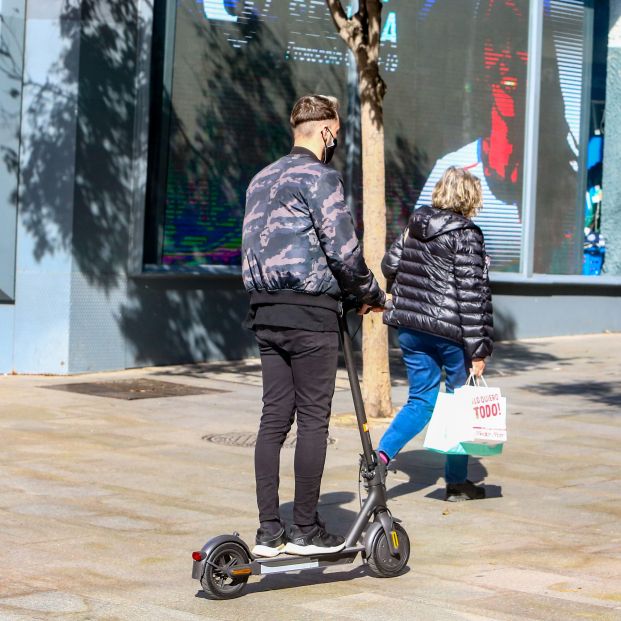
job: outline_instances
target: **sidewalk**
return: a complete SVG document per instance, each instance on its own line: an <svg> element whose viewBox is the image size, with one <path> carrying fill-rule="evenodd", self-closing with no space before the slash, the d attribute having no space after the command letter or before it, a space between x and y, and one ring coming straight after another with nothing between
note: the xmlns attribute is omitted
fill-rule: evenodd
<svg viewBox="0 0 621 621"><path fill-rule="evenodd" d="M215 534L236 530L251 542L256 528L252 442L261 408L260 369L256 361L158 368L70 377L0 376L0 619L141 620L239 620L367 619L432 621L621 620L621 334L523 341L499 346L488 376L509 397L509 441L502 456L478 460L472 471L487 484L488 500L457 504L443 503L442 457L422 450L422 437L412 441L398 458L398 473L389 475L388 488L392 512L403 521L413 543L408 573L391 580L368 576L360 561L324 572L251 578L243 598L222 603L205 599L197 581L191 579L191 553ZM344 532L358 507L357 464L360 439L349 415L353 409L344 371L339 372L320 510L334 530ZM48 389L66 384L142 378L209 391L196 395L126 400ZM285 447L282 454L281 497L285 519L291 514L293 450ZM401 405L407 392L399 362L395 359L394 404ZM371 422L372 435L377 442L386 424Z"/></svg>

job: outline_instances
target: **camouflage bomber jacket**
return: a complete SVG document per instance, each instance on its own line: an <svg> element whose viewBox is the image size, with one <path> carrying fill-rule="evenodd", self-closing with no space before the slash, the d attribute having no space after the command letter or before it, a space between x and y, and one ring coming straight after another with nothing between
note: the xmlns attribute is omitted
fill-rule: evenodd
<svg viewBox="0 0 621 621"><path fill-rule="evenodd" d="M276 293L285 290L318 296L324 294L338 300L344 295L354 295L359 303L382 305L386 297L364 261L349 209L345 201L341 176L336 170L321 163L310 150L295 146L292 152L263 169L252 180L247 190L242 239L242 267L244 286L250 294Z"/></svg>

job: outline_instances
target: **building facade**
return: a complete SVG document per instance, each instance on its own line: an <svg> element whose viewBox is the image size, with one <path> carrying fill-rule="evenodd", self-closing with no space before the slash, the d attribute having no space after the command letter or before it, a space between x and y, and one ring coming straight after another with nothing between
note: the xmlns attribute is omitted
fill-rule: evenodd
<svg viewBox="0 0 621 621"><path fill-rule="evenodd" d="M253 340L240 326L248 303L240 279L240 238L245 186L256 171L291 148L287 113L297 97L310 91L337 95L342 102L343 130L335 166L342 171L353 212L360 215L361 185L355 68L322 3L303 0L0 0L0 133L0 373L72 373L214 359L235 359L255 354ZM428 201L434 181L449 164L468 167L482 179L485 201L478 221L485 233L491 265L497 328L501 339L621 330L621 190L615 182L621 169L621 0L466 0L388 0L383 11L382 72L388 87L385 108L389 238L399 234L413 208Z"/></svg>

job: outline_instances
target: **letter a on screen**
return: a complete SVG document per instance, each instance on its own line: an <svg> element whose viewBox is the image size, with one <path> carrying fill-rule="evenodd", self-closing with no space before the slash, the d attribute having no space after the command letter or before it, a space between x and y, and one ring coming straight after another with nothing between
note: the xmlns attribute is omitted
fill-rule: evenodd
<svg viewBox="0 0 621 621"><path fill-rule="evenodd" d="M397 41L397 25L396 12L392 11L387 15L383 29L380 37L381 42L390 42L396 45Z"/></svg>

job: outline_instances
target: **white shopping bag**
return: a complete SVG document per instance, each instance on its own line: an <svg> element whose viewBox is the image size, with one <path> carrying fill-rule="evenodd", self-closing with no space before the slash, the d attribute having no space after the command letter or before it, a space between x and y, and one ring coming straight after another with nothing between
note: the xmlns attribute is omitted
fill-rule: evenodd
<svg viewBox="0 0 621 621"><path fill-rule="evenodd" d="M460 442L455 438L459 435L456 421L458 418L456 399L454 394L439 393L430 422L428 426L424 442L424 447L430 450L441 452L449 452L457 446Z"/></svg>
<svg viewBox="0 0 621 621"><path fill-rule="evenodd" d="M506 419L506 398L502 397L500 388L489 387L483 377L478 379L471 375L465 385L455 390L455 394L459 402L459 409L460 415L457 424L458 429L455 433L459 436L460 442L469 442L479 444L497 444L506 442L507 438Z"/></svg>
<svg viewBox="0 0 621 621"><path fill-rule="evenodd" d="M475 378L469 378L468 385L456 390L454 394L440 393L437 400L424 442L425 449L450 454L492 455L502 452L502 444L507 440L506 427L506 399L500 395L499 389L475 385Z"/></svg>

